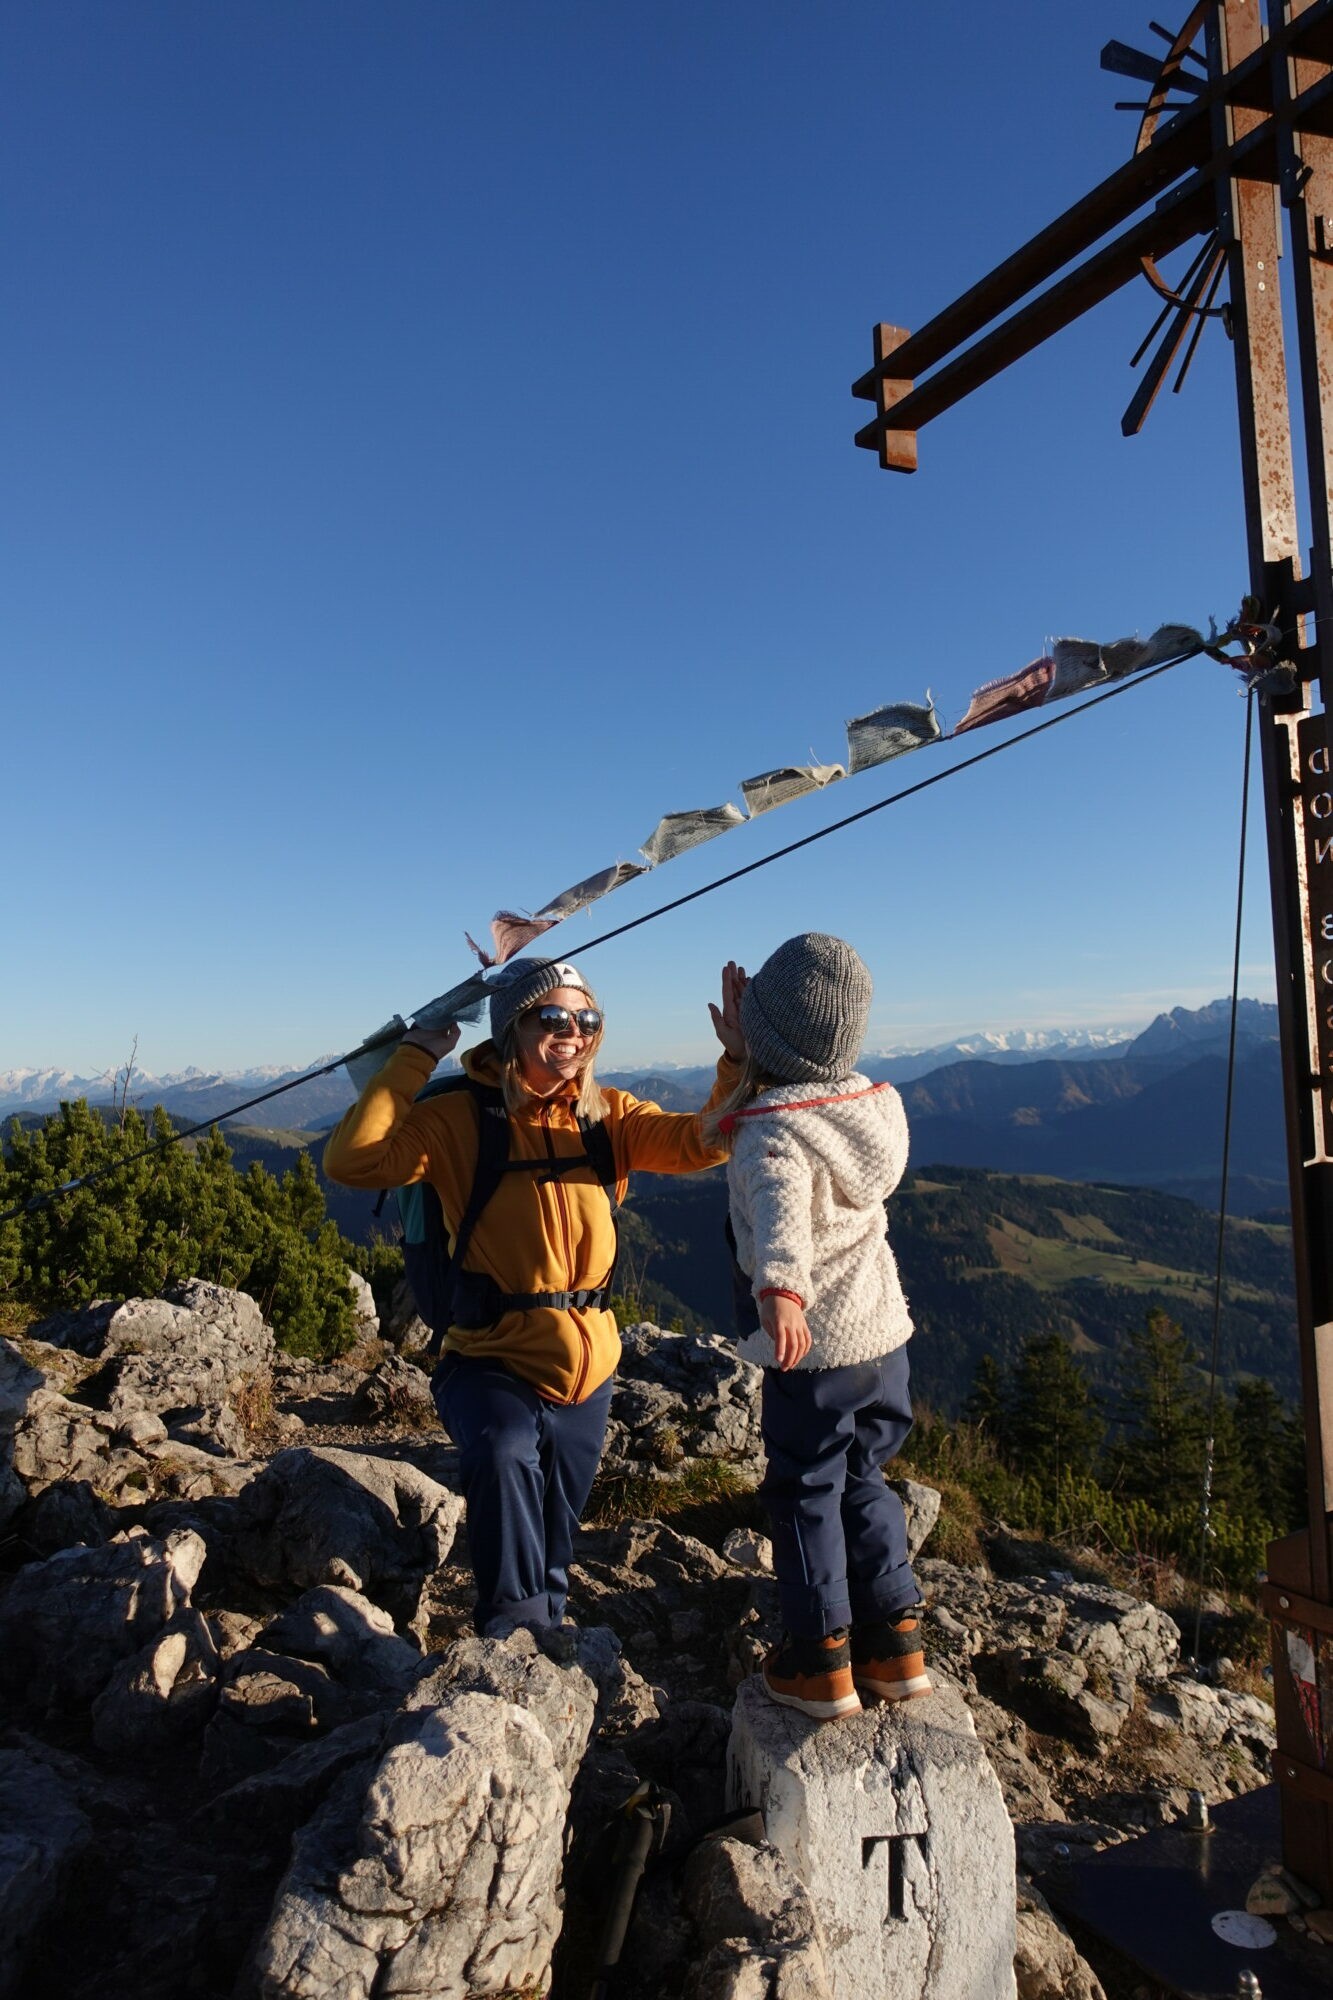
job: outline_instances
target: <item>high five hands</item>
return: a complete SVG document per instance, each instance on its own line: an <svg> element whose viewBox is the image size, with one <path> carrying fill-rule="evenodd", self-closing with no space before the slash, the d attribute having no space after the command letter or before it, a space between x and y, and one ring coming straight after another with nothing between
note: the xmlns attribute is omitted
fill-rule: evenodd
<svg viewBox="0 0 1333 2000"><path fill-rule="evenodd" d="M715 1032L726 1054L733 1062L740 1063L745 1060L746 1046L740 1023L740 1004L747 982L747 975L744 968L729 960L722 970L722 1004L720 1009L715 1003L709 1002L709 1010Z"/></svg>

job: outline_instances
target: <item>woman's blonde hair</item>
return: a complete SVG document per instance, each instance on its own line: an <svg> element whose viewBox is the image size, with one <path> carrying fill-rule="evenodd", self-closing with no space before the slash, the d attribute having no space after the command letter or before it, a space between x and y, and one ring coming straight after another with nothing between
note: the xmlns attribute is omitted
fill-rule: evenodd
<svg viewBox="0 0 1333 2000"><path fill-rule="evenodd" d="M538 999L532 1006L507 1023L496 1046L501 1068L501 1088L507 1112L517 1113L535 1100L524 1079L518 1041L518 1026L525 1015L547 1002ZM578 1092L574 1109L578 1117L594 1121L606 1118L609 1106L594 1073L594 1064L605 1030L600 1027L586 1050L577 1074ZM598 1003L594 994L586 989L586 1006L596 1008Z"/></svg>
<svg viewBox="0 0 1333 2000"><path fill-rule="evenodd" d="M745 1108L765 1089L771 1087L777 1080L760 1069L753 1056L747 1052L736 1084L728 1096L710 1111L703 1114L701 1125L701 1136L710 1150L720 1151L730 1158L734 1143L734 1131L722 1130L722 1121Z"/></svg>

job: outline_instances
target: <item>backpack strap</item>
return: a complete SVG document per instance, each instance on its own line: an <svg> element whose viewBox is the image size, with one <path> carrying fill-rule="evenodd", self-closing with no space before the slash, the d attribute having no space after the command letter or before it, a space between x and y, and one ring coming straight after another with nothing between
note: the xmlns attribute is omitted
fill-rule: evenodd
<svg viewBox="0 0 1333 2000"><path fill-rule="evenodd" d="M513 1161L509 1160L509 1119L501 1091L468 1077L450 1077L427 1087L418 1098L448 1090L467 1089L476 1107L478 1119L478 1153L472 1186L451 1249L439 1277L432 1337L427 1352L437 1354L450 1323L468 1328L489 1326L506 1312L548 1307L563 1310L603 1309L609 1296L618 1258L618 1175L610 1138L604 1120L578 1120L586 1152L566 1158ZM505 1293L488 1273L466 1270L465 1261L475 1227L507 1173L530 1173L545 1182L590 1165L607 1196L616 1233L616 1252L606 1279L597 1287L561 1292ZM428 1186L424 1192L434 1222L439 1200ZM442 1213L437 1220L441 1241L444 1235Z"/></svg>
<svg viewBox="0 0 1333 2000"><path fill-rule="evenodd" d="M621 1203L618 1192L619 1177L610 1136L605 1120L579 1116L578 1121L580 1132L585 1144L587 1159L607 1194L614 1218L618 1218Z"/></svg>

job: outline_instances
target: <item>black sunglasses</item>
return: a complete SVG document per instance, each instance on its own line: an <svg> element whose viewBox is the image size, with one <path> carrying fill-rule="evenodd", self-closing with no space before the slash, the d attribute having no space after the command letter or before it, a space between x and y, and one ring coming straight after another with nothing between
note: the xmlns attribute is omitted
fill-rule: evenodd
<svg viewBox="0 0 1333 2000"><path fill-rule="evenodd" d="M538 1006L530 1011L526 1018L531 1019L535 1018L543 1029L557 1033L569 1031L572 1024L583 1037L591 1037L599 1032L603 1023L602 1013L594 1008L579 1009L573 1012L560 1004L547 1003Z"/></svg>

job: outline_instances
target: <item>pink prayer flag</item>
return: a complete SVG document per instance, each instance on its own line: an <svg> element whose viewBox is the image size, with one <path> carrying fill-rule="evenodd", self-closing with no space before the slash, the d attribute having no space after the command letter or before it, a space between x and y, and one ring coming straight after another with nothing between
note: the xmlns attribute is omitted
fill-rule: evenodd
<svg viewBox="0 0 1333 2000"><path fill-rule="evenodd" d="M974 692L967 714L951 733L955 736L971 729L1000 720L1042 704L1055 672L1055 662L1050 656L1043 656L1017 672L984 685Z"/></svg>
<svg viewBox="0 0 1333 2000"><path fill-rule="evenodd" d="M491 929L494 952L490 953L483 949L471 935L465 931L465 940L484 968L501 966L529 943L552 927L552 921L527 917L508 911L500 911L491 920Z"/></svg>

